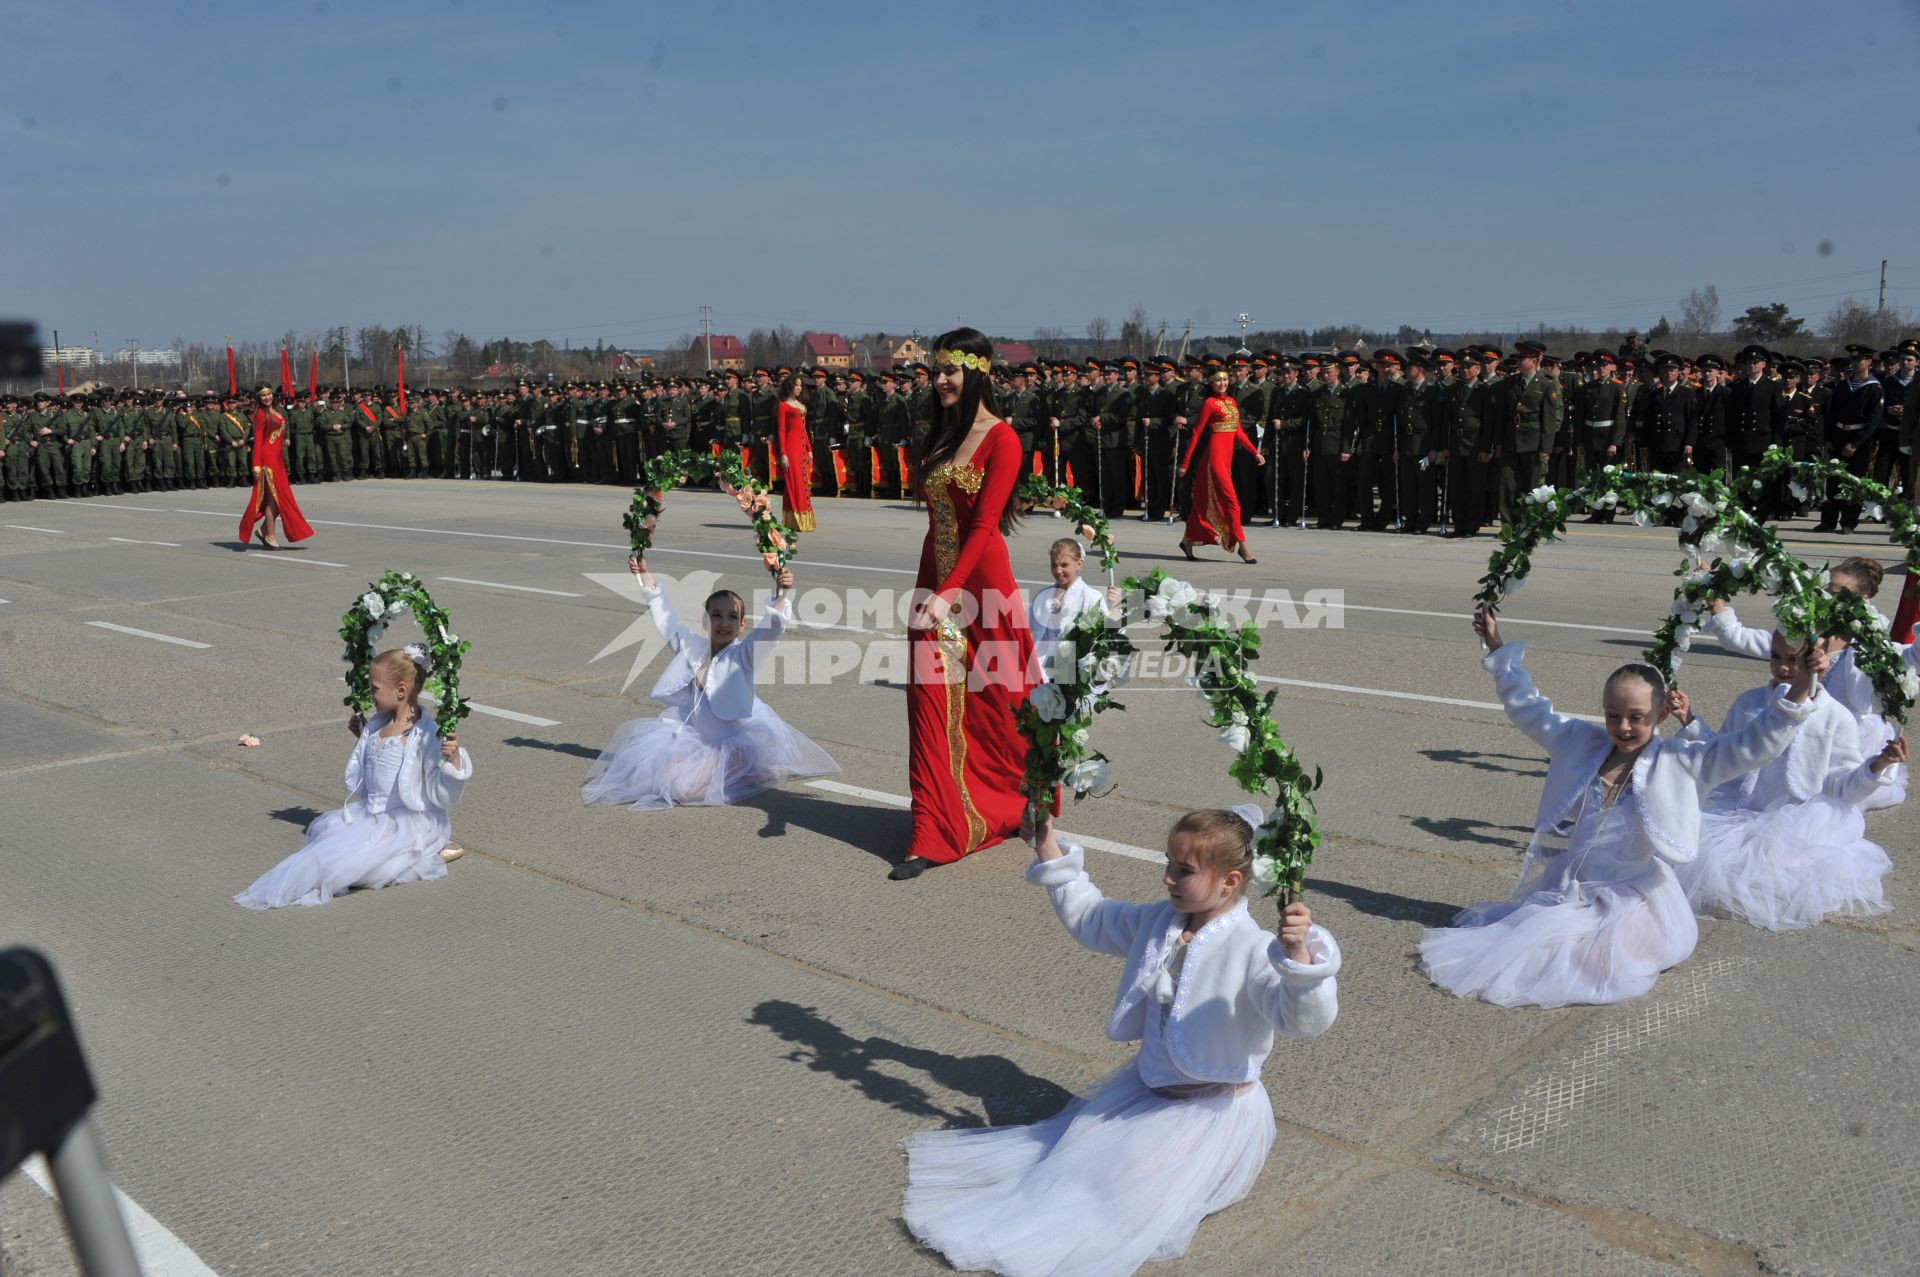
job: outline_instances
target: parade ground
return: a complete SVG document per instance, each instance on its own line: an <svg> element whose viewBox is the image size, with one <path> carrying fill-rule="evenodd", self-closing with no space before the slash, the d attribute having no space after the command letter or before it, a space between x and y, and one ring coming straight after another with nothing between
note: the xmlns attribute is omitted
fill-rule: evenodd
<svg viewBox="0 0 1920 1277"><path fill-rule="evenodd" d="M625 577L624 490L485 482L363 481L298 489L316 537L278 554L236 543L240 489L4 505L0 517L0 940L46 951L62 976L102 1098L96 1118L158 1274L587 1274L910 1275L948 1271L902 1228L903 1139L917 1130L1044 1118L1130 1056L1102 1033L1122 964L1076 948L1023 872L1032 853L1011 842L904 883L885 878L908 838L905 692L887 653L905 646L897 615L803 609L762 697L844 769L731 807L646 813L581 806L585 771L622 722L658 712L645 695L666 662ZM1891 914L1782 934L1708 920L1695 955L1636 1002L1546 1012L1463 1002L1428 985L1414 952L1424 929L1511 889L1546 773L1541 753L1504 720L1468 621L1494 540L1252 528L1253 567L1213 550L1187 564L1174 526L1117 523L1125 573L1164 568L1206 590L1288 591L1253 669L1279 691L1274 717L1303 760L1326 775L1307 902L1343 947L1339 1019L1321 1039L1279 1043L1263 1071L1281 1134L1251 1197L1205 1223L1170 1275L1511 1274L1536 1277L1780 1274L1885 1277L1920 1272L1920 839L1908 807L1871 815L1867 832L1892 855ZM259 914L231 901L345 796L340 614L386 569L416 572L469 641L461 738L477 768L452 823L466 854L444 879ZM1507 607L1503 628L1562 711L1597 715L1604 676L1639 652L1668 606L1680 557L1672 532L1575 525ZM1119 787L1064 811L1098 885L1115 897L1156 898L1166 830L1185 809L1242 801L1200 700L1171 676L1140 679L1094 727ZM802 592L905 592L912 586L927 517L906 503L826 501L795 565ZM739 509L717 493L672 495L650 564L696 604L714 579L747 594L768 584ZM71 1273L54 1201L21 1173L0 1184L0 1238L10 1273ZM1697 710L1714 722L1766 669L1699 640L1680 671ZM1785 539L1810 562L1893 552L1881 535L1810 536L1803 521ZM1036 588L1061 522L1035 517L1011 541L1016 577Z"/></svg>

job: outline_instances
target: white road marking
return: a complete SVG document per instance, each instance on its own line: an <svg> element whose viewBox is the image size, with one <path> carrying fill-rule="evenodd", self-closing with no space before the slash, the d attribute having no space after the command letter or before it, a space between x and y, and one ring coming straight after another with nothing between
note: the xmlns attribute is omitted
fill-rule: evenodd
<svg viewBox="0 0 1920 1277"><path fill-rule="evenodd" d="M544 727L553 727L562 725L559 721L468 701L468 708L472 711L530 725ZM429 693L422 692L420 699L430 704L438 704L437 699Z"/></svg>
<svg viewBox="0 0 1920 1277"><path fill-rule="evenodd" d="M236 518L231 512L219 512L174 508L172 512L226 518Z"/></svg>
<svg viewBox="0 0 1920 1277"><path fill-rule="evenodd" d="M215 1272L175 1235L115 1186L113 1191L128 1228L137 1260L146 1277L219 1277ZM21 1164L21 1169L43 1192L58 1199L42 1156L34 1155Z"/></svg>
<svg viewBox="0 0 1920 1277"><path fill-rule="evenodd" d="M104 509L125 510L142 512L165 513L170 511L163 508L142 507L94 502L78 503L75 508L84 509Z"/></svg>
<svg viewBox="0 0 1920 1277"><path fill-rule="evenodd" d="M350 565L332 561L310 559L302 557L283 556L270 551L264 554L247 553L244 557L258 561L269 561L302 565L346 569Z"/></svg>
<svg viewBox="0 0 1920 1277"><path fill-rule="evenodd" d="M1255 682L1273 684L1319 690L1413 701L1505 713L1505 706L1496 702L1483 702L1424 694L1259 675L1253 675ZM1565 716L1596 723L1604 721L1598 716L1574 714Z"/></svg>
<svg viewBox="0 0 1920 1277"><path fill-rule="evenodd" d="M87 621L87 625L129 635L142 637L170 644L196 649L210 649L210 644L161 634L141 629L100 621Z"/></svg>
<svg viewBox="0 0 1920 1277"><path fill-rule="evenodd" d="M436 579L444 582L538 594L572 598L585 597L581 593L539 588L480 580L446 577L442 576Z"/></svg>
<svg viewBox="0 0 1920 1277"><path fill-rule="evenodd" d="M109 537L109 541L130 544L163 546L173 548L180 548L180 543L173 543L161 541L154 541L117 537Z"/></svg>
<svg viewBox="0 0 1920 1277"><path fill-rule="evenodd" d="M26 525L3 525L12 530L21 530L56 535L65 535L64 531Z"/></svg>
<svg viewBox="0 0 1920 1277"><path fill-rule="evenodd" d="M1057 835L1060 839L1074 841L1089 849L1102 851L1144 861L1157 862L1164 860L1164 852L1097 837L1078 835L1059 830ZM806 783L810 787L906 809L912 805L909 797L829 780L814 780Z"/></svg>
<svg viewBox="0 0 1920 1277"><path fill-rule="evenodd" d="M1561 622L1509 616L1502 614L1500 618L1503 624L1519 624L1618 634L1649 635L1650 629ZM1411 616L1472 621L1474 615L1350 604L1342 602L1329 602L1321 605L1328 608Z"/></svg>

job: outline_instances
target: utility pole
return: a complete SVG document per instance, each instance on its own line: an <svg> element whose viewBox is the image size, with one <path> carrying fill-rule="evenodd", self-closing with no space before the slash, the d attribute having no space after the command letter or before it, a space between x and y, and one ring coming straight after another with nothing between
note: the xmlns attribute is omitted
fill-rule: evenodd
<svg viewBox="0 0 1920 1277"><path fill-rule="evenodd" d="M712 370L712 361L710 319L711 305L702 305L700 309L702 313L702 342L705 352L705 371L710 374Z"/></svg>
<svg viewBox="0 0 1920 1277"><path fill-rule="evenodd" d="M130 339L130 346L132 353L132 389L137 392L139 388L139 349L137 339Z"/></svg>
<svg viewBox="0 0 1920 1277"><path fill-rule="evenodd" d="M1880 271L1878 305L1878 311L1885 312L1885 301L1888 260L1884 258L1880 265Z"/></svg>
<svg viewBox="0 0 1920 1277"><path fill-rule="evenodd" d="M1254 321L1248 313L1242 312L1236 316L1235 322L1242 328L1242 339L1237 354L1250 354L1246 341L1246 332Z"/></svg>
<svg viewBox="0 0 1920 1277"><path fill-rule="evenodd" d="M350 373L350 364L346 336L346 330L344 326L340 329L340 343L343 373L343 394L351 392Z"/></svg>

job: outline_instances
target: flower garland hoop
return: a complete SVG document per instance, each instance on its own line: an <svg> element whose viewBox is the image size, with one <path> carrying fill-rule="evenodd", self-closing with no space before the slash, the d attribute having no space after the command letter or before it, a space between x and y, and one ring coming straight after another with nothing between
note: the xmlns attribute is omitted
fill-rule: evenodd
<svg viewBox="0 0 1920 1277"><path fill-rule="evenodd" d="M1056 486L1040 473L1028 472L1016 490L1016 498L1030 505L1059 512L1100 556L1102 566L1111 579L1120 555L1113 540L1109 521L1102 510L1087 503L1081 490L1074 486Z"/></svg>
<svg viewBox="0 0 1920 1277"><path fill-rule="evenodd" d="M1644 656L1675 686L1681 653L1687 652L1713 602L1761 589L1776 596L1773 611L1782 631L1794 637L1840 634L1856 647L1855 664L1871 679L1887 718L1903 723L1920 682L1904 665L1877 614L1848 591L1836 596L1826 591L1827 578L1785 549L1777 535L1746 508L1720 472L1682 476L1606 466L1571 490L1544 485L1524 495L1520 518L1502 527L1503 546L1492 554L1475 601L1493 609L1524 585L1539 544L1563 536L1569 511L1576 504L1595 510L1627 508L1641 528L1674 522L1685 557L1674 573L1680 580L1668 615L1656 629ZM1757 472L1747 472L1738 482L1749 483Z"/></svg>
<svg viewBox="0 0 1920 1277"><path fill-rule="evenodd" d="M436 604L415 574L388 570L365 590L343 616L339 633L344 643L343 658L348 664L346 706L358 714L367 715L373 710L370 669L389 619L411 612L426 637L423 645L409 645L409 651L423 647L429 668L420 690L435 700L435 724L443 737L453 734L459 721L469 714L469 704L459 693L459 675L462 656L472 645L451 631L449 614Z"/></svg>
<svg viewBox="0 0 1920 1277"><path fill-rule="evenodd" d="M1029 742L1023 790L1032 808L1055 806L1058 788L1072 789L1076 801L1112 790L1111 761L1090 743L1093 717L1110 708L1125 709L1111 694L1125 683L1136 649L1126 630L1137 618L1164 624L1164 650L1190 656L1196 671L1187 681L1208 705L1207 721L1236 755L1227 769L1240 788L1272 808L1254 834L1254 880L1284 908L1302 893L1305 873L1321 840L1311 795L1324 781L1319 768L1310 775L1280 734L1271 714L1278 690L1261 693L1247 666L1259 656L1259 631L1252 623L1232 630L1219 620L1222 600L1160 570L1124 580L1119 620L1110 620L1104 609L1089 609L1062 638L1060 651L1072 659L1055 665L1072 679L1037 685L1016 710L1016 723ZM1109 572L1118 558L1105 518L1083 504L1076 489L1054 487L1041 476L1030 475L1020 486L1019 498L1056 509L1089 526Z"/></svg>
<svg viewBox="0 0 1920 1277"><path fill-rule="evenodd" d="M771 492L753 479L733 452L724 452L718 457L707 457L685 449L662 454L648 463L640 486L634 490L629 509L622 521L629 534L632 553L643 558L651 546L654 530L664 509L664 497L669 490L690 480L714 479L751 519L757 548L768 571L776 578L796 554L800 533L773 517Z"/></svg>

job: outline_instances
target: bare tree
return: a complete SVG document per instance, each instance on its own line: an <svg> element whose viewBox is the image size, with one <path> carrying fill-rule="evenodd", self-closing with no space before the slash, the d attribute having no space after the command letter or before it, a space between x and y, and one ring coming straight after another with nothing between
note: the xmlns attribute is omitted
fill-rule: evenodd
<svg viewBox="0 0 1920 1277"><path fill-rule="evenodd" d="M1692 290L1681 300L1679 320L1675 328L1681 335L1702 336L1719 331L1721 305L1716 288L1711 282L1702 287Z"/></svg>
<svg viewBox="0 0 1920 1277"><path fill-rule="evenodd" d="M1056 361L1066 353L1068 335L1062 328L1048 326L1035 329L1030 339L1037 357Z"/></svg>
<svg viewBox="0 0 1920 1277"><path fill-rule="evenodd" d="M1896 309L1876 309L1855 298L1848 298L1837 304L1821 322L1821 333L1834 345L1860 344L1883 348L1891 344L1914 322L1907 314Z"/></svg>
<svg viewBox="0 0 1920 1277"><path fill-rule="evenodd" d="M1119 346L1121 354L1147 354L1151 342L1150 321L1143 307L1137 305L1121 324Z"/></svg>
<svg viewBox="0 0 1920 1277"><path fill-rule="evenodd" d="M1086 334L1093 348L1093 353L1097 356L1104 356L1107 352L1107 342L1111 329L1109 321L1103 317L1096 317L1086 325Z"/></svg>

